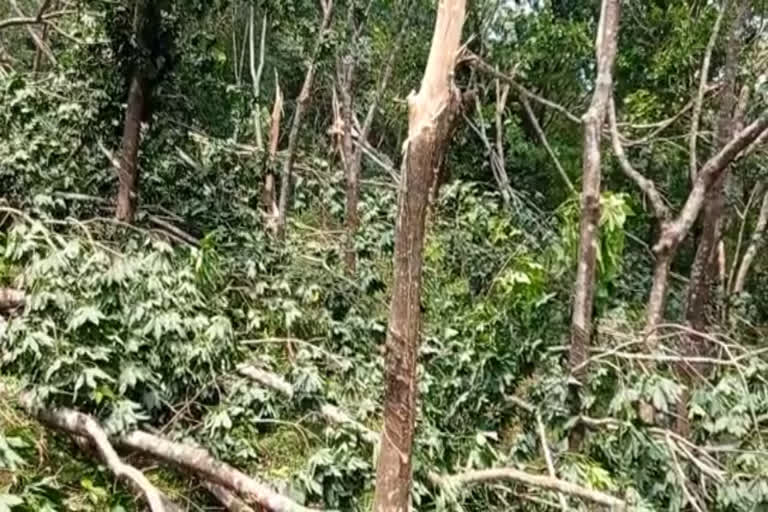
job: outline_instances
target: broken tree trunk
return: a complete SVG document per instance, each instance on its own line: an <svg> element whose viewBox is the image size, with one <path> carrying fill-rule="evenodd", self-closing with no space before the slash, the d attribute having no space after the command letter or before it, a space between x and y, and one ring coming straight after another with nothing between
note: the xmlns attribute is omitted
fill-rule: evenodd
<svg viewBox="0 0 768 512"><path fill-rule="evenodd" d="M275 165L279 140L280 130L280 125L283 107L283 97L276 74L275 79L275 98L271 115L269 141L268 153L265 161L265 185L262 200L266 218L266 225L268 229L274 233L276 232L278 212L279 213L276 197Z"/></svg>
<svg viewBox="0 0 768 512"><path fill-rule="evenodd" d="M281 178L279 207L276 230L279 237L284 235L288 209L291 196L291 184L293 168L295 162L299 133L304 114L310 103L311 92L317 67L317 61L319 57L323 42L329 30L333 8L333 0L321 0L323 15L318 35L313 48L302 88L296 102L296 106L290 132L286 157Z"/></svg>
<svg viewBox="0 0 768 512"><path fill-rule="evenodd" d="M386 343L385 372L384 421L377 467L373 512L405 512L410 510L411 460L416 411L416 372L421 323L422 259L430 188L434 170L441 160L448 146L450 128L459 110L460 95L453 81L453 73L465 18L466 0L440 0L429 56L420 90L409 97L409 127L399 191L395 244L393 288Z"/></svg>
<svg viewBox="0 0 768 512"><path fill-rule="evenodd" d="M601 132L612 92L612 75L617 49L620 8L620 0L603 0L601 10L596 43L597 74L595 87L590 106L582 120L584 137L583 142L583 157L580 235L577 268L573 291L573 306L570 333L571 341L569 357L570 368L583 367L590 341L596 267L599 238L601 162L600 147ZM572 431L571 440L572 449L579 446L582 432L577 428ZM574 390L574 409L580 408L579 392ZM578 380L583 376L583 368L573 376Z"/></svg>

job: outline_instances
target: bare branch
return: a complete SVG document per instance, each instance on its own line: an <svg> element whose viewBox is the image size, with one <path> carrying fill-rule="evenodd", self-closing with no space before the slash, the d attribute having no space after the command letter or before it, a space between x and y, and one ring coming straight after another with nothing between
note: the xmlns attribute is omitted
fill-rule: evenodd
<svg viewBox="0 0 768 512"><path fill-rule="evenodd" d="M0 30L10 27L37 24L43 24L50 20L72 13L72 10L61 10L34 17L23 16L13 17L0 21Z"/></svg>
<svg viewBox="0 0 768 512"><path fill-rule="evenodd" d="M116 441L118 445L128 449L132 449L179 466L209 481L227 488L261 505L274 512L315 512L317 510L305 507L284 496L277 493L268 486L245 474L228 464L212 457L207 450L169 441L161 437L141 431L134 431L126 435L122 436Z"/></svg>
<svg viewBox="0 0 768 512"><path fill-rule="evenodd" d="M662 235L654 248L656 253L675 247L688 233L702 208L707 191L718 177L737 156L742 151L768 129L768 109L761 113L760 117L735 135L728 144L706 162L698 172L696 180L680 213L674 221L665 226Z"/></svg>
<svg viewBox="0 0 768 512"><path fill-rule="evenodd" d="M693 108L692 123L689 137L690 179L692 183L695 180L698 167L696 151L700 116L707 84L712 53L716 42L722 20L727 9L724 5L720 10L716 20L709 40L706 48L701 70L699 87Z"/></svg>
<svg viewBox="0 0 768 512"><path fill-rule="evenodd" d="M581 123L581 119L569 111L563 106L540 96L529 90L516 81L513 75L509 75L501 72L486 62L479 56L471 52L467 51L464 60L477 69L488 74L501 81L508 84L517 90L519 94L544 105L563 114L566 118L576 123Z"/></svg>
<svg viewBox="0 0 768 512"><path fill-rule="evenodd" d="M531 107L527 97L523 94L520 94L520 100L542 144L552 159L555 166L561 176L568 187L571 193L576 193L576 189L561 164L557 156L551 147Z"/></svg>
<svg viewBox="0 0 768 512"><path fill-rule="evenodd" d="M530 486L537 487L574 496L618 510L626 510L626 502L607 494L586 488L564 480L540 475L531 474L512 468L496 468L494 469L476 470L450 476L441 476L435 473L430 473L429 478L433 483L440 486L447 485L456 487L500 481L509 480Z"/></svg>
<svg viewBox="0 0 768 512"><path fill-rule="evenodd" d="M609 125L614 152L620 164L622 170L641 190L648 198L654 211L655 216L662 221L671 217L671 211L658 191L653 181L646 178L632 167L625 153L622 145L617 127L615 107L615 103L612 99L609 106Z"/></svg>
<svg viewBox="0 0 768 512"><path fill-rule="evenodd" d="M118 455L101 426L90 416L68 409L44 409L32 411L31 403L28 399L22 398L22 402L40 421L57 429L75 435L87 437L94 445L100 456L108 467L118 478L129 481L140 489L145 496L152 512L166 512L159 492L149 481L143 473L134 467L123 462Z"/></svg>

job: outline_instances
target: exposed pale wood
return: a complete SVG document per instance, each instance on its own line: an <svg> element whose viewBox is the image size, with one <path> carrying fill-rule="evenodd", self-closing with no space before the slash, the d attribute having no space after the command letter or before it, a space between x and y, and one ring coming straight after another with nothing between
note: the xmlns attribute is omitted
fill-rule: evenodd
<svg viewBox="0 0 768 512"><path fill-rule="evenodd" d="M459 50L466 9L466 0L440 0L428 60L419 91L408 96L409 118L408 137L404 145L403 169L398 196L398 211L395 232L394 277L386 341L383 425L379 447L373 508L373 512L405 512L410 511L412 456L417 400L416 369L420 342L423 251L430 194L434 180L434 171L438 169L446 151L461 103L460 95L453 81L454 69Z"/></svg>
<svg viewBox="0 0 768 512"><path fill-rule="evenodd" d="M42 423L71 434L87 437L93 444L106 465L119 479L128 480L142 491L149 505L152 512L165 512L165 508L159 492L149 481L143 473L134 467L123 462L118 455L101 426L90 416L68 409L41 409L33 412ZM27 409L34 410L29 405Z"/></svg>

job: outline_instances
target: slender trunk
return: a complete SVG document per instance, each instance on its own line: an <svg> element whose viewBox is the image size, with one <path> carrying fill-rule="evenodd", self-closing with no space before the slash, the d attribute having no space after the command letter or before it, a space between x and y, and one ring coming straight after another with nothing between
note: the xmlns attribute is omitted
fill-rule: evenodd
<svg viewBox="0 0 768 512"><path fill-rule="evenodd" d="M711 300L711 289L717 277L717 252L721 220L725 206L724 187L726 174L723 174L707 194L702 219L702 230L690 274L686 300L685 320L688 325L697 330L702 331L708 327L711 316L708 310Z"/></svg>
<svg viewBox="0 0 768 512"><path fill-rule="evenodd" d="M764 194L759 213L757 223L753 232L749 245L739 266L732 292L735 294L739 294L743 292L751 266L758 252L764 244L765 240L765 232L768 225L768 187Z"/></svg>
<svg viewBox="0 0 768 512"><path fill-rule="evenodd" d="M666 302L666 294L671 263L677 251L677 245L675 247L665 251L656 253L652 283L647 304L646 313L646 323L645 328L647 339L646 343L648 351L652 352L656 350L658 343L658 337L655 332L658 326L663 321Z"/></svg>
<svg viewBox="0 0 768 512"><path fill-rule="evenodd" d="M279 236L284 236L287 217L287 212L291 195L291 186L293 167L295 162L299 133L304 114L309 105L311 92L317 67L317 61L330 25L333 6L333 0L322 0L323 17L318 35L312 53L301 91L297 99L295 111L290 131L286 158L281 179L279 209L277 221L277 232Z"/></svg>
<svg viewBox="0 0 768 512"><path fill-rule="evenodd" d="M587 352L590 342L591 323L594 295L595 277L599 231L600 205L600 146L601 132L612 91L612 74L617 48L620 4L619 0L603 0L596 43L596 58L598 65L596 85L589 109L583 118L583 157L580 234L577 269L574 285L571 327L571 346L569 356L569 368L581 368L573 375L578 381L583 375ZM572 449L577 449L583 434L577 429L572 430L571 443ZM573 394L575 414L580 408L579 391L575 389Z"/></svg>
<svg viewBox="0 0 768 512"><path fill-rule="evenodd" d="M141 140L141 126L147 106L148 96L148 83L141 71L137 70L133 75L131 80L122 136L119 175L119 187L117 196L116 217L120 221L129 223L133 222L137 206L139 174L138 167L138 153Z"/></svg>
<svg viewBox="0 0 768 512"><path fill-rule="evenodd" d="M358 207L359 197L359 184L360 162L357 157L360 152L354 148L352 135L353 113L353 101L352 94L356 64L352 55L342 58L339 64L338 76L340 103L340 111L342 124L341 151L345 174L346 195L345 208L345 234L344 259L347 273L353 276L356 266L355 238L359 225Z"/></svg>
<svg viewBox="0 0 768 512"><path fill-rule="evenodd" d="M393 290L386 342L384 420L377 467L373 512L406 512L410 510L411 458L415 424L417 391L416 374L418 348L420 344L421 312L422 259L430 188L433 170L448 147L450 128L459 109L460 97L453 83L453 72L465 16L466 0L441 0L438 5L436 22L429 57L419 94L409 96L409 134L399 192L395 245Z"/></svg>
<svg viewBox="0 0 768 512"><path fill-rule="evenodd" d="M276 226L276 222L278 211L275 189L275 174L274 170L278 146L283 103L283 97L276 75L275 88L275 98L271 115L269 141L268 153L266 158L265 183L263 197L263 208L266 214L267 222L267 227L274 233Z"/></svg>
<svg viewBox="0 0 768 512"><path fill-rule="evenodd" d="M703 331L707 329L713 316L709 310L712 303L711 291L718 278L718 251L725 207L725 192L730 166L726 167L706 192L705 203L701 220L702 232L700 237L690 275L685 308L685 322L696 331ZM745 106L740 108L741 114L735 111L737 103L737 82L738 64L741 45L741 32L740 27L747 2L742 0L733 5L727 37L726 55L724 69L724 84L719 105L715 138L716 150L722 150L742 123L738 116L744 114ZM678 377L686 390L677 405L677 433L686 437L690 430L688 419L688 397L687 389L691 381L691 370L686 363L680 363L675 366ZM682 341L681 353L685 356L702 355L705 341L698 336L690 334ZM696 163L696 154L691 154L692 163Z"/></svg>
<svg viewBox="0 0 768 512"><path fill-rule="evenodd" d="M686 322L696 330L703 330L709 325L707 309L710 304L710 291L717 278L717 249L719 242L720 229L725 205L725 184L729 170L727 166L722 173L706 193L705 204L701 220L702 231L691 272L688 289L685 314ZM724 72L724 84L720 99L715 140L717 150L721 150L737 130L737 125L741 124L735 111L738 99L737 78L739 57L741 46L741 34L740 27L747 2L740 0L733 8L729 23Z"/></svg>

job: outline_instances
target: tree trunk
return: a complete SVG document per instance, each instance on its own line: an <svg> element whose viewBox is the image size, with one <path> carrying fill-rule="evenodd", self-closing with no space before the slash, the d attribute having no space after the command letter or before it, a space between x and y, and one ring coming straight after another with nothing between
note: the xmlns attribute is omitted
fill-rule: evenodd
<svg viewBox="0 0 768 512"><path fill-rule="evenodd" d="M268 153L266 158L265 183L262 201L267 220L266 225L273 233L275 232L278 213L275 188L276 187L274 171L279 139L283 104L283 96L276 76L275 89L275 98L271 115Z"/></svg>
<svg viewBox="0 0 768 512"><path fill-rule="evenodd" d="M406 512L410 509L411 457L415 423L417 391L416 375L417 357L420 341L421 315L420 306L425 225L433 172L448 147L450 128L459 109L460 97L453 83L453 72L465 16L466 0L440 0L430 52L422 84L418 94L409 96L409 133L399 193L397 222L395 235L394 280L386 344L384 414L384 423L377 466L373 512Z"/></svg>
<svg viewBox="0 0 768 512"><path fill-rule="evenodd" d="M725 184L728 174L727 166L707 193L701 222L702 232L691 271L688 289L685 314L686 322L696 330L703 330L709 325L707 309L710 303L710 290L717 277L717 253L721 224L725 203ZM745 0L741 0L733 6L727 37L726 56L724 70L724 84L720 100L715 138L716 150L722 150L736 131L736 126L741 122L736 117L736 109L738 90L736 83L741 42L741 26L746 5Z"/></svg>
<svg viewBox="0 0 768 512"><path fill-rule="evenodd" d="M133 222L137 206L139 174L138 167L138 153L141 140L141 124L146 112L149 91L148 83L141 70L136 70L131 79L123 130L119 174L119 186L117 198L116 217L120 221L129 223Z"/></svg>
<svg viewBox="0 0 768 512"><path fill-rule="evenodd" d="M309 105L311 92L317 67L317 61L330 25L333 6L333 0L322 0L323 17L320 28L311 56L304 82L296 103L296 107L290 131L286 158L281 179L279 208L277 220L277 232L280 237L284 235L287 218L287 212L291 195L291 184L293 168L295 162L299 133L304 114Z"/></svg>
<svg viewBox="0 0 768 512"><path fill-rule="evenodd" d="M345 175L346 192L345 211L345 223L346 231L345 236L344 259L347 272L351 275L355 274L356 262L355 238L359 225L358 207L360 191L359 187L360 159L361 150L355 150L352 137L353 111L353 104L352 91L354 87L354 77L356 66L352 56L346 56L340 61L338 74L339 92L341 102L340 106L342 125L341 149ZM361 140L361 144L365 142Z"/></svg>
<svg viewBox="0 0 768 512"><path fill-rule="evenodd" d="M710 324L712 299L711 291L718 278L718 252L725 206L725 184L729 174L729 166L726 166L706 193L705 204L701 221L702 229L690 275L685 308L685 322L696 331L705 331ZM720 100L715 138L716 150L721 150L728 142L735 132L740 120L736 118L738 61L741 47L741 32L740 28L746 8L746 2L741 0L733 6L727 38L726 55L724 70L724 86ZM687 402L689 392L685 391L678 404L676 429L678 434L686 437L690 431ZM681 353L685 356L702 355L705 341L692 334L686 336L682 342ZM691 370L687 363L678 363L676 367L676 372L682 384L687 387L691 380ZM695 153L691 156L695 163Z"/></svg>
<svg viewBox="0 0 768 512"><path fill-rule="evenodd" d="M600 146L601 132L612 91L612 74L617 48L620 6L619 0L603 0L602 4L596 44L597 76L595 89L589 109L583 118L583 156L580 233L577 268L573 296L573 307L571 323L571 346L569 356L569 368L579 368L574 377L579 380L584 374L584 365L590 340L591 322L593 305L600 216ZM572 448L576 449L580 443L581 433L578 428L572 430L571 442ZM574 394L576 414L580 408L579 393L576 389Z"/></svg>

